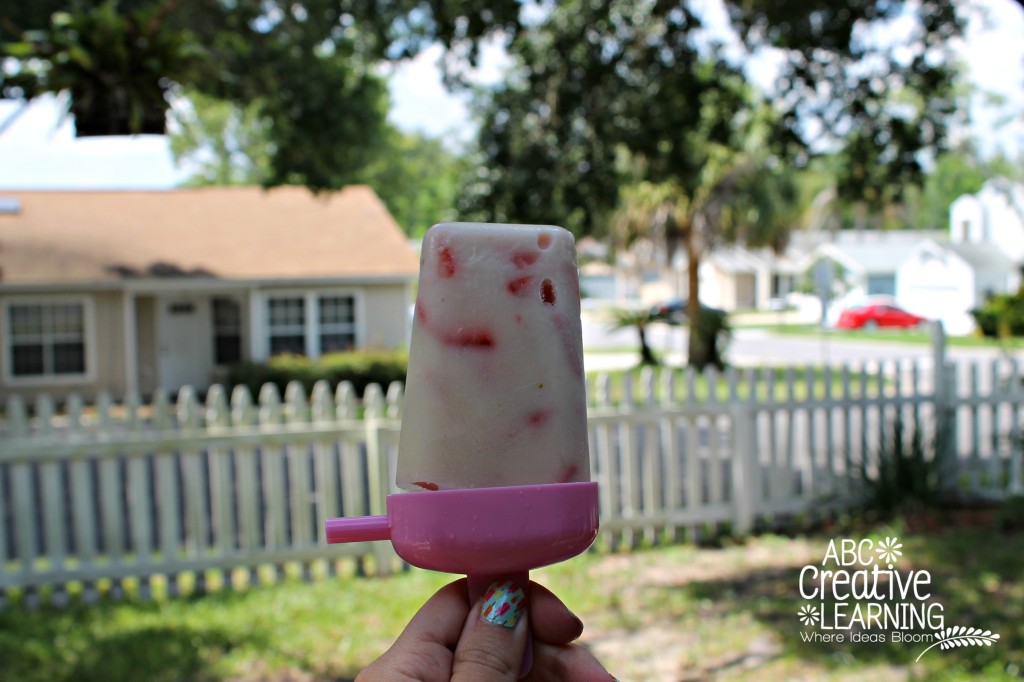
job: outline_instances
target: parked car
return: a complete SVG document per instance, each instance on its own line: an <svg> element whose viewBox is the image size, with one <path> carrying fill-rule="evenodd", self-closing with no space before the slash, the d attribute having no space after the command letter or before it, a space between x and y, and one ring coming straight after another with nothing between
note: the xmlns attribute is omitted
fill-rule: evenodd
<svg viewBox="0 0 1024 682"><path fill-rule="evenodd" d="M844 310L836 323L836 327L842 329L910 328L914 328L927 323L928 319L912 314L892 304L875 302Z"/></svg>
<svg viewBox="0 0 1024 682"><path fill-rule="evenodd" d="M653 321L663 321L671 325L679 325L687 323L688 299L682 298L676 298L654 305L650 310L650 319ZM725 311L705 305L701 303L701 308L707 311L718 313L724 315Z"/></svg>

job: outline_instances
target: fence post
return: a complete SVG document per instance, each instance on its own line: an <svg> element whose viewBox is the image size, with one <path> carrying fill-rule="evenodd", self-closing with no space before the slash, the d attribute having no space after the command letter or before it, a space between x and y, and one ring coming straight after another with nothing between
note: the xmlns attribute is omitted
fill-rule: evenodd
<svg viewBox="0 0 1024 682"><path fill-rule="evenodd" d="M947 362L947 341L943 326L940 321L934 321L930 323L932 360L932 389L934 404L935 434L935 455L938 461L940 484L943 493L951 493L955 491L957 476L957 446L955 397L955 366Z"/></svg>
<svg viewBox="0 0 1024 682"><path fill-rule="evenodd" d="M364 414L370 509L371 515L386 515L386 498L390 492L390 470L388 458L381 445L381 423L385 416L386 400L379 384L370 384L365 389L363 399L365 409ZM376 574L382 576L391 574L394 552L390 543L376 542L373 547Z"/></svg>
<svg viewBox="0 0 1024 682"><path fill-rule="evenodd" d="M933 391L938 395L940 389L944 384L944 378L942 375L946 360L946 336L941 322L937 321L929 322L931 341L931 346L933 365Z"/></svg>
<svg viewBox="0 0 1024 682"><path fill-rule="evenodd" d="M748 533L752 528L757 511L760 485L758 474L758 462L754 439L755 431L753 421L754 417L753 406L748 403L734 402L731 406L733 443L732 480L732 502L734 517L733 524L734 534L740 535Z"/></svg>

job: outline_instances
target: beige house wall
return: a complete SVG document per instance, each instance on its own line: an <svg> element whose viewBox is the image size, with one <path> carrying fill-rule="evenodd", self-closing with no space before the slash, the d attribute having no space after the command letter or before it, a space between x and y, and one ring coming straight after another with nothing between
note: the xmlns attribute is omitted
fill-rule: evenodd
<svg viewBox="0 0 1024 682"><path fill-rule="evenodd" d="M207 384L225 380L226 371L213 365L211 303L213 296L228 296L241 303L242 359L253 358L253 347L258 347L266 333L264 325L250 325L250 292L217 293L202 291L179 295L171 293L126 293L121 290L83 293L0 295L0 338L3 342L0 362L0 401L15 393L30 401L43 392L61 401L74 392L92 402L101 391L107 391L117 400L121 400L129 388L128 366L133 357L137 368L135 382L140 395L151 396L164 379L160 352L185 352L178 360L195 369ZM8 366L10 361L7 304L11 301L47 302L82 301L86 309L86 376L80 377L11 378ZM357 342L361 348L394 349L407 347L409 337L412 291L411 283L392 283L367 283L358 286L263 289L257 307L270 294L292 291L349 291L355 294ZM174 325L176 316L161 313L161 309L176 301L192 301L194 305L195 338L188 344L161 339L161 325ZM134 300L134 329L125 329L133 318L125 312L126 301ZM135 344L134 352L128 354L126 344L133 337ZM174 330L165 331L173 340Z"/></svg>
<svg viewBox="0 0 1024 682"><path fill-rule="evenodd" d="M755 307L756 303L756 282L754 273L737 273L734 277L735 285L736 289L735 294L734 309L747 309Z"/></svg>
<svg viewBox="0 0 1024 682"><path fill-rule="evenodd" d="M101 391L107 391L120 401L126 389L126 372L123 294L119 291L102 292L45 294L13 294L0 296L0 338L2 349L0 356L0 399L5 400L14 393L31 402L40 394L47 394L59 401L76 392L87 400L94 400ZM43 377L11 377L10 338L8 304L22 302L47 304L79 301L84 304L86 332L85 346L86 362L86 375L82 377L47 376Z"/></svg>
<svg viewBox="0 0 1024 682"><path fill-rule="evenodd" d="M410 286L402 284L367 286L363 293L365 322L362 341L364 348L379 348L390 349L406 347L408 342L411 306L413 302Z"/></svg>
<svg viewBox="0 0 1024 682"><path fill-rule="evenodd" d="M126 374L126 363L124 297L121 291L96 294L96 316L98 341L96 351L98 370L95 390L104 389L111 391L119 400L127 389Z"/></svg>

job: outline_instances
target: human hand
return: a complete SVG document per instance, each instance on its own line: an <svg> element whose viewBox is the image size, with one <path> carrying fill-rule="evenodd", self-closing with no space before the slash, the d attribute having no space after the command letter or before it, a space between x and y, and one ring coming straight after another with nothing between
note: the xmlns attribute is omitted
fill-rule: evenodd
<svg viewBox="0 0 1024 682"><path fill-rule="evenodd" d="M583 624L551 591L531 580L528 605L520 588L508 581L496 583L480 601L471 605L468 601L466 580L462 579L446 586L433 595L416 614L392 647L357 676L356 682L513 682L517 680L529 635L533 637L533 665L526 681L579 682L608 682L614 679L587 650L573 642L582 634Z"/></svg>

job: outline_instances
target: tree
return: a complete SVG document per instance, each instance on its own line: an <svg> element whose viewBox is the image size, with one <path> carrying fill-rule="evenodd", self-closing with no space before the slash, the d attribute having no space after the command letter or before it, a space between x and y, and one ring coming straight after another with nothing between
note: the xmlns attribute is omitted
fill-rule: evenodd
<svg viewBox="0 0 1024 682"><path fill-rule="evenodd" d="M121 8L116 0L106 0L92 6L76 4L66 10L52 12L47 27L25 32L20 42L4 43L0 58L7 56L20 60L18 68L0 79L0 95L16 94L29 99L43 93L68 91L69 113L74 114L78 136L107 135L122 132L163 134L165 124L167 79L188 80L199 75L204 52L189 30L175 26L170 13L172 4L151 4L139 7Z"/></svg>
<svg viewBox="0 0 1024 682"><path fill-rule="evenodd" d="M191 93L181 99L172 114L170 145L177 163L196 169L186 184L193 185L265 184L270 174L273 143L270 120L260 115L261 108L255 104L244 107L198 93ZM350 175L349 182L367 184L373 187L401 227L411 236L419 237L431 224L454 218L454 204L460 180L465 171L465 164L462 156L446 148L441 140L414 133L404 133L387 124L375 155Z"/></svg>
<svg viewBox="0 0 1024 682"><path fill-rule="evenodd" d="M178 87L246 107L255 106L261 119L267 121L271 140L264 184L303 184L315 190L336 188L354 181L379 154L386 131L386 87L376 68L381 60L406 58L431 41L440 40L455 57L446 61L453 81L458 79L460 68L474 58L478 39L493 32L516 34L520 3L477 0L399 0L383 3L354 0L236 0L228 3L203 0L38 0L5 6L0 22L0 98L30 99L47 92L68 91L80 133L125 134L161 131L170 91ZM103 106L95 118L89 115L98 103ZM102 128L89 128L93 119L103 124Z"/></svg>
<svg viewBox="0 0 1024 682"><path fill-rule="evenodd" d="M1017 170L1013 164L1001 156L990 160L983 160L971 145L966 144L939 156L917 195L912 197L911 208L914 215L913 226L925 229L947 229L949 225L949 209L953 201L963 195L977 193L988 178L1000 176L1013 178Z"/></svg>
<svg viewBox="0 0 1024 682"><path fill-rule="evenodd" d="M640 2L589 3L577 0L559 4L538 24L518 32L510 44L520 66L510 82L499 87L481 107L481 165L487 168L467 190L461 209L471 215L556 215L577 232L600 231L605 211L616 203L615 155L621 144L654 160L651 172L679 176L697 174L702 165L699 151L676 139L700 122L704 108L733 113L743 76L735 59L727 58L716 35L708 35L697 12L700 3ZM839 192L846 203L860 202L872 208L901 198L903 187L921 181L926 152L943 149L949 119L956 110L955 65L948 50L962 23L951 0L930 0L911 13L903 4L879 0L837 5L794 0L728 0L726 4L735 36L749 59L771 50L785 59L771 102L780 115L774 139L787 162L803 168L819 152L839 150ZM900 50L871 37L898 21L908 28ZM713 142L728 136L729 115L705 135Z"/></svg>
<svg viewBox="0 0 1024 682"><path fill-rule="evenodd" d="M386 138L383 153L368 165L359 180L373 187L402 228L412 237L421 237L432 224L456 219L455 203L462 180L467 171L467 163L464 154L448 149L442 140L418 133L408 133L391 128Z"/></svg>
<svg viewBox="0 0 1024 682"><path fill-rule="evenodd" d="M697 306L696 263L715 240L744 237L753 243L779 241L770 236L773 221L746 219L788 193L781 168L803 168L822 150L839 149L839 191L848 202L877 203L899 197L904 184L921 180L923 151L941 149L956 100L951 86L955 72L947 54L949 42L961 29L952 1L926 1L911 15L902 4L879 1L834 4L789 0L726 0L734 34L748 56L772 49L786 58L775 93L752 93L736 60L728 58L718 39L705 31L695 3L569 0L554 7L541 21L518 32L510 44L518 64L510 78L480 103L480 170L462 197L459 210L475 218L501 220L513 215L528 221L561 223L578 233L603 233L620 198L619 185L640 181L676 187L676 223L690 261L690 304ZM884 26L898 18L911 18L910 43L900 52L870 40L871 26ZM759 128L757 156L742 149L749 137L736 132ZM632 176L622 157L640 162L641 177ZM746 209L737 211L735 202L745 196ZM757 228L771 225L768 235ZM698 352L690 361L703 362Z"/></svg>
<svg viewBox="0 0 1024 682"><path fill-rule="evenodd" d="M754 150L737 151L724 146L711 144L705 165L695 182L685 187L673 179L657 185L644 183L623 191L624 202L612 221L613 227L630 231L622 236L627 242L640 236L665 240L670 246L666 251L670 256L675 251L670 245L678 243L686 257L688 289L687 319L691 320L688 353L688 364L701 368L711 364L721 367L719 336L725 327L719 316L701 306L699 270L701 261L716 246L722 243L742 243L753 247L766 246L781 250L798 220L797 187L793 174L772 157Z"/></svg>
<svg viewBox="0 0 1024 682"><path fill-rule="evenodd" d="M733 25L746 45L776 50L786 57L779 79L785 121L794 137L839 149L837 193L845 204L861 203L869 213L900 200L906 188L922 182L926 152L942 151L959 103L955 82L957 71L952 42L962 31L964 19L953 0L924 0L911 12L906 4L872 0L838 4L768 0L731 0L726 3ZM898 34L899 51L879 35Z"/></svg>
<svg viewBox="0 0 1024 682"><path fill-rule="evenodd" d="M660 362L652 350L647 339L647 329L652 320L649 311L643 310L617 309L611 312L611 320L610 329L615 330L630 328L637 330L641 365L658 366Z"/></svg>
<svg viewBox="0 0 1024 682"><path fill-rule="evenodd" d="M189 92L182 97L172 113L173 122L169 136L170 147L175 163L194 168L194 173L185 183L192 186L213 185L248 185L264 183L268 179L271 153L270 123L260 115L260 107L254 103L244 107L197 92Z"/></svg>

